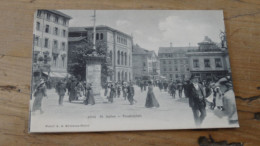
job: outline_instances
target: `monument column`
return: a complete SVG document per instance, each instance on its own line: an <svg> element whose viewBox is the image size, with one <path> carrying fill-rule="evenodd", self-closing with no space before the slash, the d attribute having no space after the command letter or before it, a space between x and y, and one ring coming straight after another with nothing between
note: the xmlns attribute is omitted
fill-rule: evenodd
<svg viewBox="0 0 260 146"><path fill-rule="evenodd" d="M101 64L104 58L103 56L99 56L91 54L92 55L86 56L87 63L86 64L86 81L87 83L91 83L92 85L93 92L94 96L100 96L100 92L102 88L101 83Z"/></svg>

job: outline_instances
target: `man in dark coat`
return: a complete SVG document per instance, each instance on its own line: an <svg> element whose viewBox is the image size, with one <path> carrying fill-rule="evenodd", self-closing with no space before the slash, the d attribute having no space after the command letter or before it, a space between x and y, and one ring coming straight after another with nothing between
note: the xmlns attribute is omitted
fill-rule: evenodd
<svg viewBox="0 0 260 146"><path fill-rule="evenodd" d="M180 81L177 86L179 97L180 98L182 98L183 85Z"/></svg>
<svg viewBox="0 0 260 146"><path fill-rule="evenodd" d="M205 96L205 92L203 86L198 82L198 78L194 76L192 76L191 79L191 83L188 85L187 85L189 101L189 105L192 109L196 126L200 126L206 116L206 111L205 106L206 108Z"/></svg>
<svg viewBox="0 0 260 146"><path fill-rule="evenodd" d="M134 98L133 98L135 93L134 88L132 83L130 82L129 86L127 87L127 91L128 95L127 96L128 100L132 106L134 103Z"/></svg>
<svg viewBox="0 0 260 146"><path fill-rule="evenodd" d="M66 92L66 84L64 80L60 80L62 81L58 82L56 89L57 94L58 92L59 98L59 105L63 105L63 99Z"/></svg>

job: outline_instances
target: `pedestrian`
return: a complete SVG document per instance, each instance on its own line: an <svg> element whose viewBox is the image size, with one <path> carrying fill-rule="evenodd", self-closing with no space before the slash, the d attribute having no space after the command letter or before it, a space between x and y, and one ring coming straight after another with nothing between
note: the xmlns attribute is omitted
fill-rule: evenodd
<svg viewBox="0 0 260 146"><path fill-rule="evenodd" d="M33 103L32 112L34 112L38 110L40 110L40 113L43 114L42 105L42 101L43 97L46 97L47 96L46 92L46 88L45 83L43 79L40 79L40 81L38 85L36 86L35 91L33 95L34 95L35 99Z"/></svg>
<svg viewBox="0 0 260 146"><path fill-rule="evenodd" d="M117 97L119 98L121 94L121 85L119 83L117 86Z"/></svg>
<svg viewBox="0 0 260 146"><path fill-rule="evenodd" d="M153 90L153 86L151 82L152 81L148 81L148 90L146 100L145 106L146 108L159 107L160 106L158 102L155 97Z"/></svg>
<svg viewBox="0 0 260 146"><path fill-rule="evenodd" d="M66 84L66 86L68 93L67 93L69 96L71 89L72 78L68 78Z"/></svg>
<svg viewBox="0 0 260 146"><path fill-rule="evenodd" d="M124 100L126 100L127 94L127 83L125 81L122 87L123 94Z"/></svg>
<svg viewBox="0 0 260 146"><path fill-rule="evenodd" d="M176 87L175 82L172 82L171 85L171 90L170 88L171 92L171 96L174 98L175 98L176 92Z"/></svg>
<svg viewBox="0 0 260 146"><path fill-rule="evenodd" d="M163 84L164 90L166 93L167 91L168 84L165 80Z"/></svg>
<svg viewBox="0 0 260 146"><path fill-rule="evenodd" d="M187 95L189 94L187 93L188 91L187 87L189 83L188 81L184 81L183 85L184 95L187 99L189 97Z"/></svg>
<svg viewBox="0 0 260 146"><path fill-rule="evenodd" d="M66 85L65 80L60 80L62 81L59 81L56 88L56 92L58 93L59 97L59 101L58 101L60 106L64 105L63 104L63 100L66 92Z"/></svg>
<svg viewBox="0 0 260 146"><path fill-rule="evenodd" d="M159 81L158 86L160 90L160 92L163 88L163 86L162 81Z"/></svg>
<svg viewBox="0 0 260 146"><path fill-rule="evenodd" d="M143 92L144 88L144 81L142 80L141 79L140 84L141 92Z"/></svg>
<svg viewBox="0 0 260 146"><path fill-rule="evenodd" d="M195 122L196 126L200 126L206 116L206 111L205 106L206 108L205 94L205 90L204 92L203 87L198 81L198 77L192 76L190 80L191 80L191 84L188 85L188 89L189 105L191 108L192 109Z"/></svg>
<svg viewBox="0 0 260 146"><path fill-rule="evenodd" d="M77 83L76 78L72 78L72 80L70 84L70 91L69 98L69 102L71 102L76 99L77 93L77 91L76 87Z"/></svg>
<svg viewBox="0 0 260 146"><path fill-rule="evenodd" d="M110 94L108 98L108 101L111 103L113 103L113 100L114 96L116 93L115 85L113 84L111 84L110 89Z"/></svg>
<svg viewBox="0 0 260 146"><path fill-rule="evenodd" d="M215 101L215 105L219 110L223 110L223 96L222 92L221 92L219 87L217 87L215 88L214 97Z"/></svg>
<svg viewBox="0 0 260 146"><path fill-rule="evenodd" d="M127 88L127 94L128 92L127 98L130 103L130 105L133 105L134 103L134 97L135 91L132 83L130 82L128 87Z"/></svg>
<svg viewBox="0 0 260 146"><path fill-rule="evenodd" d="M183 85L180 81L177 86L178 91L179 95L179 98L182 98Z"/></svg>
<svg viewBox="0 0 260 146"><path fill-rule="evenodd" d="M105 98L106 97L108 92L108 83L106 82L104 86L105 89L104 93Z"/></svg>
<svg viewBox="0 0 260 146"><path fill-rule="evenodd" d="M144 91L146 91L147 85L147 80L146 82L145 80L143 85Z"/></svg>
<svg viewBox="0 0 260 146"><path fill-rule="evenodd" d="M84 102L85 105L94 105L95 103L94 95L93 94L92 83L90 83L86 86L86 90L85 94L86 98Z"/></svg>

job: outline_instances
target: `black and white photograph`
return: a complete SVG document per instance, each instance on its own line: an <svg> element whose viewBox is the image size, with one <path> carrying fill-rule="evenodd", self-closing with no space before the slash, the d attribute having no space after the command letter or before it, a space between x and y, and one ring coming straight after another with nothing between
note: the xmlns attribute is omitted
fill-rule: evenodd
<svg viewBox="0 0 260 146"><path fill-rule="evenodd" d="M223 14L223 10L48 10L42 9L35 12L34 17L32 51L32 72L29 127L29 132L35 133L54 132L79 132L112 131L157 130L188 129L223 128L238 128L239 126L229 58L228 47Z"/></svg>

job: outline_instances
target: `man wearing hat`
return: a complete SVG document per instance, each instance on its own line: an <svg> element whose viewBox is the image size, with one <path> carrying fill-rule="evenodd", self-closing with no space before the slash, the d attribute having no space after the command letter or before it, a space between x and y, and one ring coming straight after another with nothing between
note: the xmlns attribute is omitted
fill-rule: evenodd
<svg viewBox="0 0 260 146"><path fill-rule="evenodd" d="M205 91L203 87L199 82L199 81L198 77L194 76L192 76L190 80L191 82L188 86L187 84L189 103L189 105L192 109L194 117L195 123L198 127L201 124L206 116L206 111L205 106L206 108L205 95Z"/></svg>

